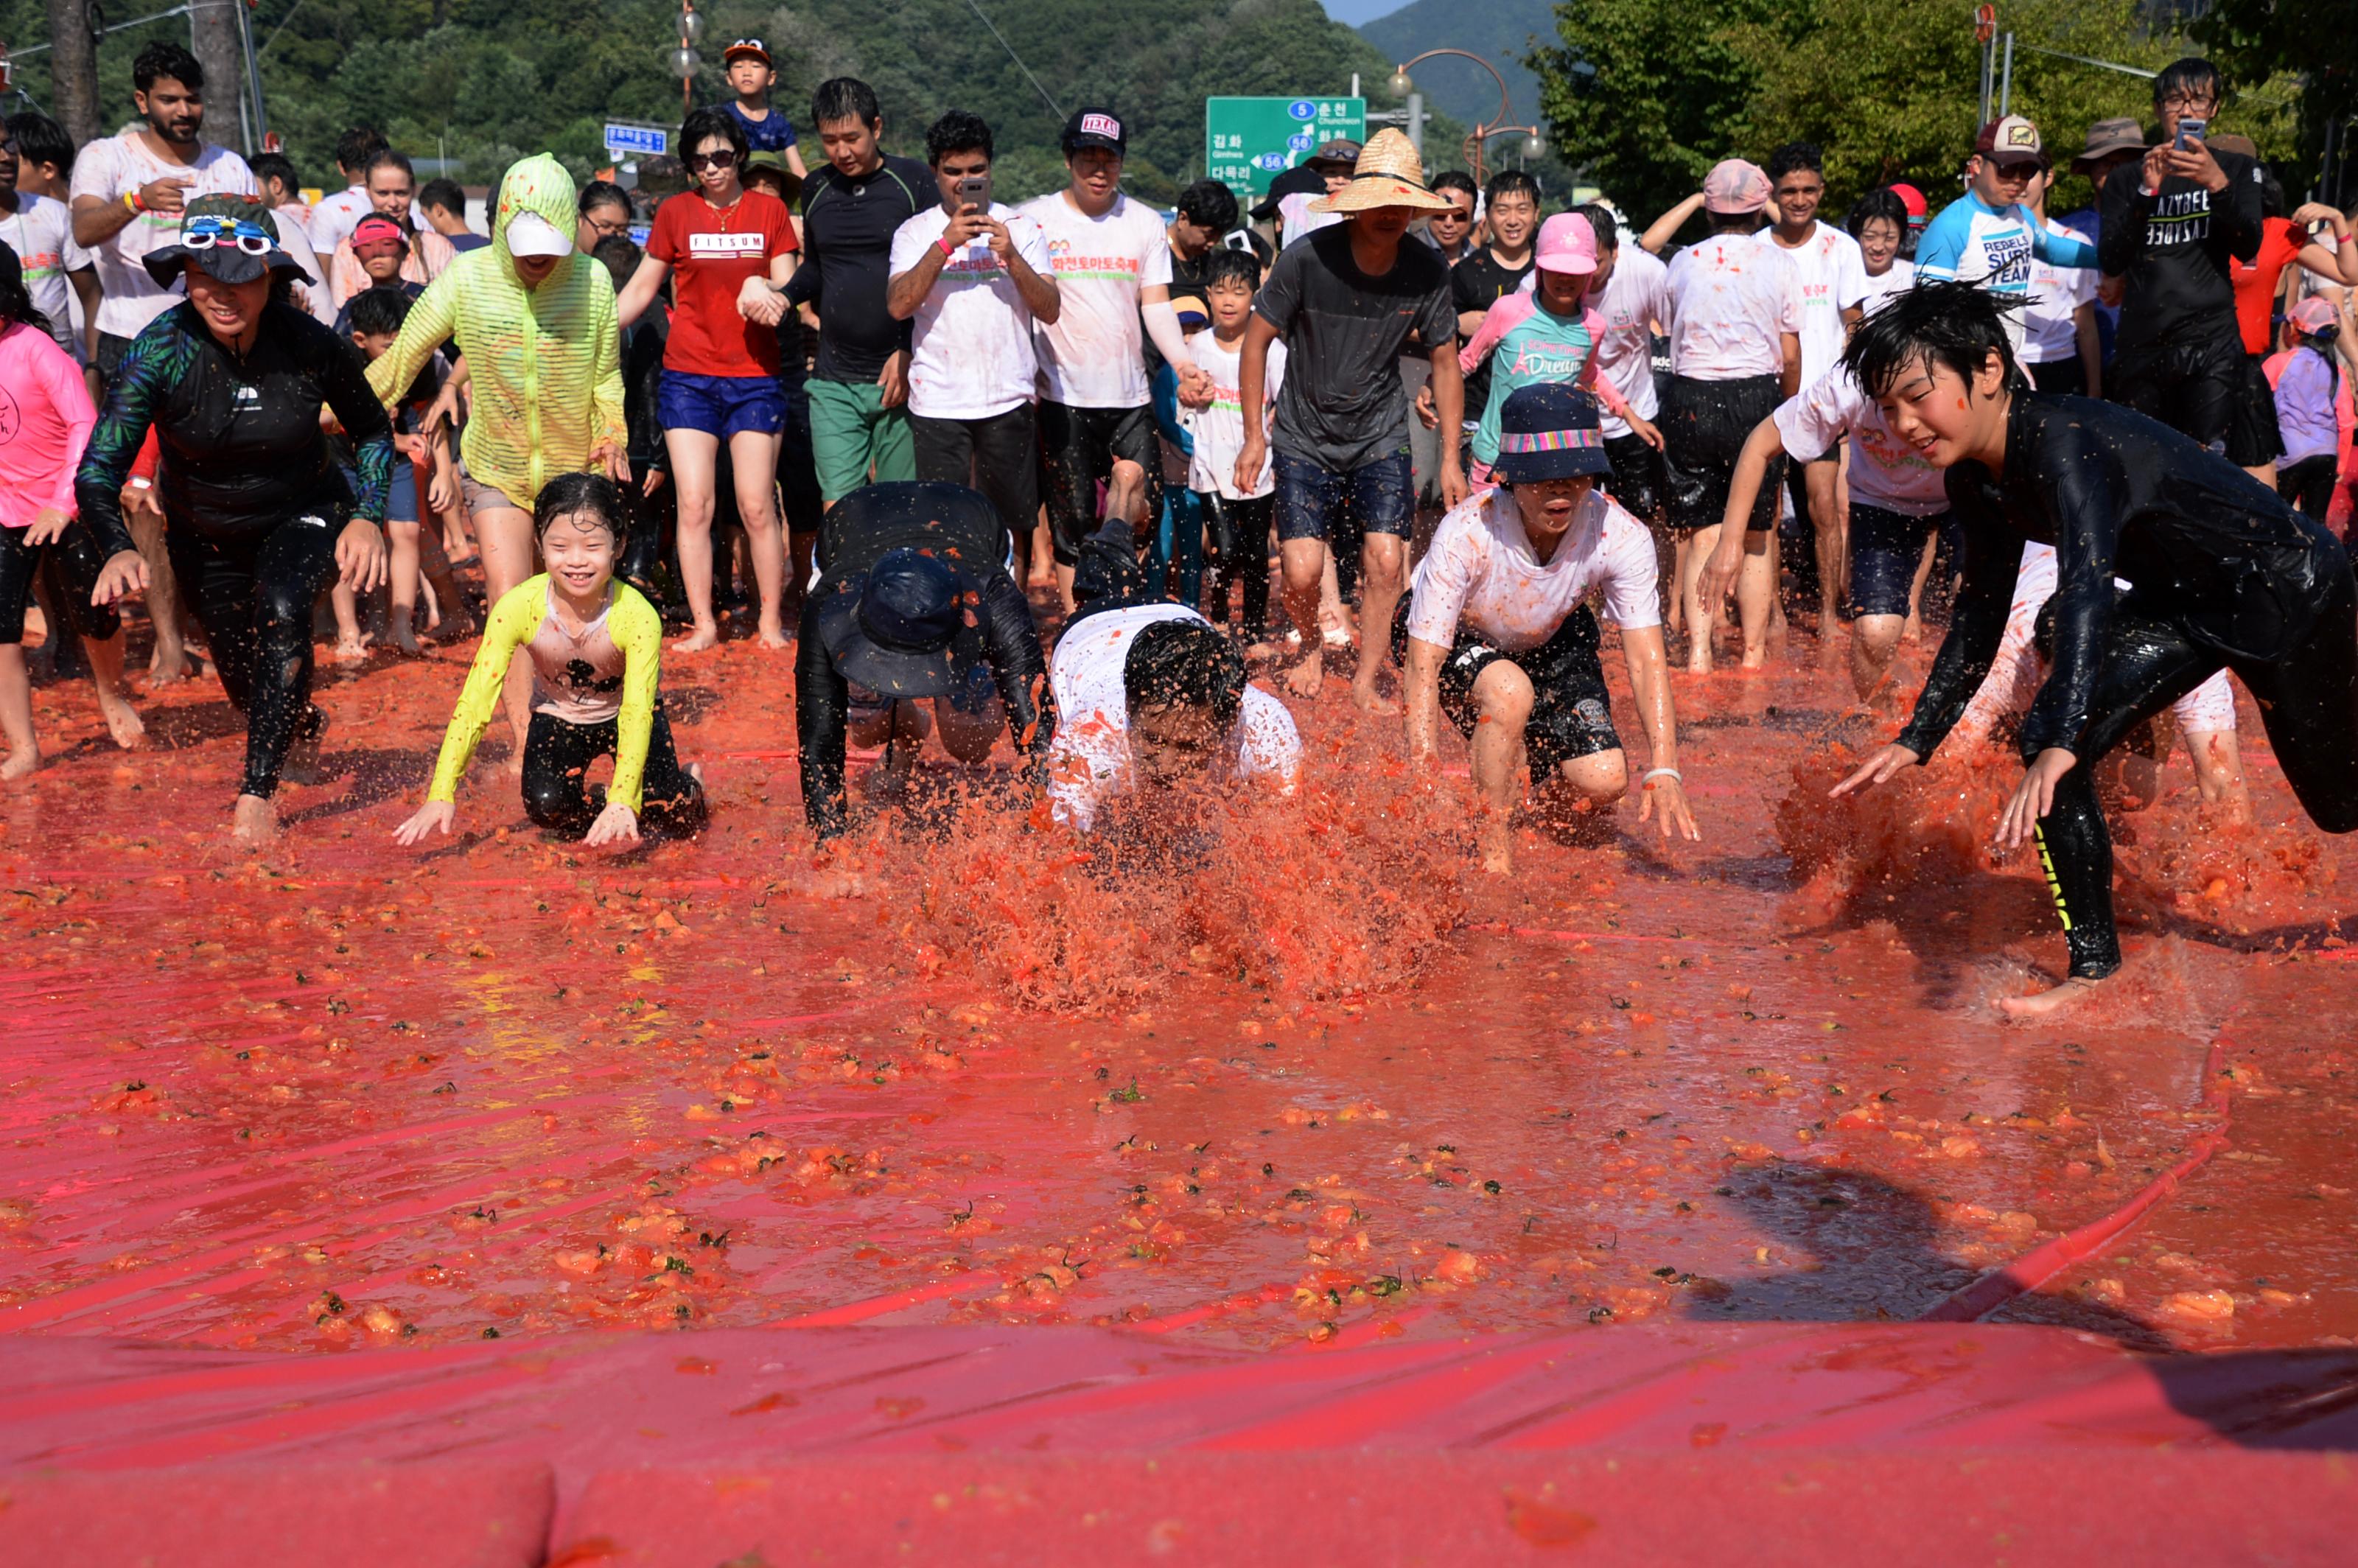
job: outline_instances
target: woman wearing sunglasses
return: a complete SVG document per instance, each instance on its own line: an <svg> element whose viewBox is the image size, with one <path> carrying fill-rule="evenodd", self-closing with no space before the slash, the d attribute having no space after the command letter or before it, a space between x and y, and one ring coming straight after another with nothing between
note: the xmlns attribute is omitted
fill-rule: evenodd
<svg viewBox="0 0 2358 1568"><path fill-rule="evenodd" d="M223 688L248 722L245 764L232 826L238 839L257 844L276 836L277 784L315 765L326 716L310 702L312 605L332 580L366 594L384 579L387 546L382 526L394 457L391 426L352 344L288 302L302 269L278 244L275 217L254 198L208 196L189 205L176 243L149 252L143 263L161 287L185 278L188 299L157 318L129 348L75 480L78 507L108 554L92 598L102 606L146 589L147 571L123 518L120 493L149 428L156 430L163 455L156 485L172 570L204 629ZM357 454L358 494L345 482L321 429L323 404L350 434Z"/></svg>
<svg viewBox="0 0 2358 1568"><path fill-rule="evenodd" d="M794 276L799 242L784 202L741 182L747 144L741 125L721 111L699 110L687 117L679 141L693 181L691 190L666 200L656 214L644 256L617 302L625 329L654 305L666 278L673 278L675 297L657 402L676 494L678 564L695 625L676 649L697 653L719 642L713 605L713 520L719 451L725 442L732 462L739 512L747 534L760 598L759 639L772 650L788 645L782 617L785 554L774 500L777 452L788 409L779 377L778 322L787 307L779 289Z"/></svg>

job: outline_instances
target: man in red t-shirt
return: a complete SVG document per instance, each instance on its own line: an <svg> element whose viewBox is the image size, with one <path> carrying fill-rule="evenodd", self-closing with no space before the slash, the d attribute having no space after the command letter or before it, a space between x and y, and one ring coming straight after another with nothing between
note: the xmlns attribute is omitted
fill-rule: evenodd
<svg viewBox="0 0 2358 1568"><path fill-rule="evenodd" d="M2274 308L2283 271L2295 262L2329 278L2358 285L2358 248L2351 244L2351 225L2336 209L2322 203L2307 203L2286 219L2281 185L2271 173L2263 180L2263 238L2258 254L2249 263L2231 259L2231 278L2239 331L2247 359L2245 395L2227 433L2228 456L2254 476L2274 488L2277 460L2284 450L2269 384L2261 367L2273 346ZM2211 138L2212 146L2255 157L2256 149L2244 137L2223 135ZM2330 250L2309 232L2312 224L2331 224L2337 249Z"/></svg>
<svg viewBox="0 0 2358 1568"><path fill-rule="evenodd" d="M675 297L656 401L676 494L679 570L695 625L675 650L692 653L715 646L720 638L712 603L712 523L719 448L728 443L760 598L759 641L773 650L788 646L782 616L785 557L774 504L774 472L788 406L779 379L777 322L786 307L780 291L794 273L800 243L785 203L766 192L745 189L741 180L747 144L737 122L716 110L698 110L683 126L680 146L695 184L658 208L644 259L618 298L618 315L625 330L653 305L667 277Z"/></svg>

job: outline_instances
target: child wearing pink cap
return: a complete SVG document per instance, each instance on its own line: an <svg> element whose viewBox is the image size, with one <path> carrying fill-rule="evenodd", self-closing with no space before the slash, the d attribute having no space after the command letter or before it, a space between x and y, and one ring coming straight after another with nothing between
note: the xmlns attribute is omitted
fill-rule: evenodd
<svg viewBox="0 0 2358 1568"><path fill-rule="evenodd" d="M1501 411L1509 396L1522 386L1544 383L1576 384L1595 394L1606 408L1650 445L1660 449L1662 438L1652 423L1632 409L1617 386L1598 373L1595 356L1606 327L1602 314L1584 302L1598 261L1594 232L1586 219L1574 212L1551 216L1541 226L1535 264L1536 287L1501 297L1489 308L1477 332L1460 353L1460 366L1469 376L1495 349L1488 395L1472 441L1473 466L1467 480L1476 487L1488 483L1498 451Z"/></svg>

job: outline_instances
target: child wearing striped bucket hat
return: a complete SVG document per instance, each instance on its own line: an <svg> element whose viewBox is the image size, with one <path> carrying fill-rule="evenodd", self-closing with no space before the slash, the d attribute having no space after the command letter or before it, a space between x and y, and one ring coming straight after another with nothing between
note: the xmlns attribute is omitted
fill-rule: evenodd
<svg viewBox="0 0 2358 1568"><path fill-rule="evenodd" d="M1478 492L1443 518L1392 633L1405 673L1408 746L1413 762L1429 769L1436 763L1442 714L1469 741L1485 870L1511 871L1511 828L1520 769L1528 760L1533 805L1598 834L1628 786L1628 769L1599 658L1600 627L1586 600L1597 595L1617 625L1632 690L1650 744L1650 764L1640 782L1640 823L1658 816L1662 835L1700 838L1684 795L1660 611L1655 548L1649 529L1595 486L1609 469L1597 403L1585 391L1545 382L1513 391L1501 410L1495 487Z"/></svg>
<svg viewBox="0 0 2358 1568"><path fill-rule="evenodd" d="M1456 430L1464 407L1447 264L1428 245L1402 243L1419 214L1450 209L1448 199L1428 189L1417 150L1404 135L1389 127L1367 142L1347 183L1310 204L1313 211L1343 214L1347 221L1315 232L1284 249L1257 297L1242 345L1239 389L1245 430L1236 469L1238 492L1250 493L1273 449L1285 602L1300 633L1302 654L1281 681L1289 696L1314 698L1322 687L1325 643L1317 611L1331 526L1349 498L1363 528L1359 658L1351 696L1365 711L1399 712L1375 685L1393 611L1402 591L1413 504L1407 399L1398 364L1412 338L1432 362L1433 397L1443 429ZM1283 338L1288 366L1269 432L1261 427L1262 398L1270 346ZM1438 482L1447 505L1462 501L1466 488L1455 443L1443 443Z"/></svg>

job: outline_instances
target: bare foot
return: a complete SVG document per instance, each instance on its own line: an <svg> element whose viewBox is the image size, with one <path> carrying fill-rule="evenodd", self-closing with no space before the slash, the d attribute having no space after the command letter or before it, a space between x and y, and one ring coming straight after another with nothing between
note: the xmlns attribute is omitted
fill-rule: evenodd
<svg viewBox="0 0 2358 1568"><path fill-rule="evenodd" d="M197 666L183 648L177 647L168 650L159 645L152 654L147 676L147 687L152 690L191 677L197 671Z"/></svg>
<svg viewBox="0 0 2358 1568"><path fill-rule="evenodd" d="M709 623L700 623L692 627L689 633L672 644L672 651L678 654L694 654L710 650L718 646L719 640L717 625Z"/></svg>
<svg viewBox="0 0 2358 1568"><path fill-rule="evenodd" d="M318 784L322 779L321 751L328 726L327 715L315 708L311 718L290 745L281 770L281 777L287 782L307 785ZM244 800L256 797L241 796L241 806Z"/></svg>
<svg viewBox="0 0 2358 1568"><path fill-rule="evenodd" d="M1351 688L1351 700L1361 711L1376 715L1397 715L1402 711L1401 705L1397 701L1382 695L1375 689L1372 679L1364 684L1355 679Z"/></svg>
<svg viewBox="0 0 2358 1568"><path fill-rule="evenodd" d="M5 763L0 763L0 781L11 782L24 778L38 769L43 760L37 745L27 745L16 749L10 752Z"/></svg>
<svg viewBox="0 0 2358 1568"><path fill-rule="evenodd" d="M1707 658L1698 662L1691 659L1684 668L1686 673L1692 676L1707 676L1711 674L1714 667Z"/></svg>
<svg viewBox="0 0 2358 1568"><path fill-rule="evenodd" d="M391 633L391 639L394 646L402 655L413 658L423 657L425 652L417 638L408 626L395 628Z"/></svg>
<svg viewBox="0 0 2358 1568"><path fill-rule="evenodd" d="M1758 650L1747 649L1741 656L1740 668L1747 672L1758 672L1765 667L1767 653L1766 648Z"/></svg>
<svg viewBox="0 0 2358 1568"><path fill-rule="evenodd" d="M1281 684L1286 694L1303 699L1314 699L1319 695L1324 684L1324 664L1323 650L1314 645L1306 654L1286 669L1281 677Z"/></svg>
<svg viewBox="0 0 2358 1568"><path fill-rule="evenodd" d="M255 848L276 840L278 825L275 805L271 799L241 794L237 798L233 811L232 837L240 842Z"/></svg>
<svg viewBox="0 0 2358 1568"><path fill-rule="evenodd" d="M1337 624L1331 624L1323 628L1322 636L1324 644L1326 648L1339 650L1350 648L1354 645L1353 634L1347 627Z"/></svg>
<svg viewBox="0 0 2358 1568"><path fill-rule="evenodd" d="M2048 1017L2077 1006L2097 991L2102 983L2099 979L2071 978L2045 991L2027 996L2000 997L1996 1003L1998 1011L2010 1018L2028 1020Z"/></svg>
<svg viewBox="0 0 2358 1568"><path fill-rule="evenodd" d="M1249 661L1266 661L1280 657L1288 650L1282 645L1264 636L1249 642L1243 650L1243 656Z"/></svg>
<svg viewBox="0 0 2358 1568"><path fill-rule="evenodd" d="M764 622L758 630L757 642L761 647L773 651L783 651L794 645L791 640L781 628Z"/></svg>
<svg viewBox="0 0 2358 1568"><path fill-rule="evenodd" d="M99 697L102 713L112 739L120 749L128 751L142 748L146 741L144 723L127 700L118 695Z"/></svg>
<svg viewBox="0 0 2358 1568"><path fill-rule="evenodd" d="M365 659L368 654L371 638L367 633L356 633L350 636L341 636L330 651L330 659L340 663L348 663Z"/></svg>
<svg viewBox="0 0 2358 1568"><path fill-rule="evenodd" d="M1904 622L1901 636L1901 643L1911 645L1920 644L1923 639L1923 630L1920 618L1915 614L1910 614Z"/></svg>

